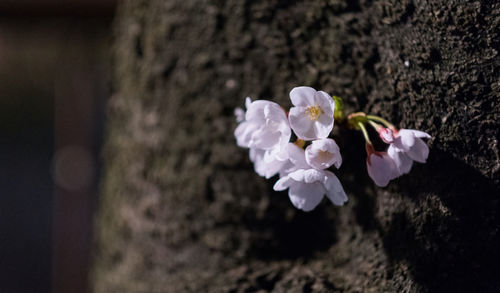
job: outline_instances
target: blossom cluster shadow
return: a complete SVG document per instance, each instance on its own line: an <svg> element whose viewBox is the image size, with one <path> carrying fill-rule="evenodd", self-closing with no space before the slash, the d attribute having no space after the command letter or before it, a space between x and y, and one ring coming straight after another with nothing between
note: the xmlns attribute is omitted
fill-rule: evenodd
<svg viewBox="0 0 500 293"><path fill-rule="evenodd" d="M337 240L337 232L335 227L337 222L336 213L330 213L329 209L331 204L325 197L322 203L314 210L310 212L305 212L297 210L292 206L288 197L288 191L274 192L275 197L271 202L263 218L258 220L253 217L244 221L245 228L255 233L255 235L263 235L262 241L255 239L250 243L249 254L254 258L263 260L280 259L288 259L307 258L313 256L316 252L328 250ZM269 180L269 189L271 189L275 180ZM271 235L271 237L266 237L266 235Z"/></svg>
<svg viewBox="0 0 500 293"><path fill-rule="evenodd" d="M406 261L415 280L430 292L499 292L500 284L498 264L500 260L499 207L499 190L492 179L487 178L474 169L443 151L433 149L427 164L423 166L416 166L411 175L403 177L396 185L397 192L407 197L418 205L423 205L423 215L409 215L407 211L394 214L388 229L379 229L383 237L384 248L391 262ZM436 196L443 206L422 201L423 195Z"/></svg>
<svg viewBox="0 0 500 293"><path fill-rule="evenodd" d="M485 176L473 168L444 151L433 148L425 165L415 164L410 174L391 182L386 189L393 194L401 194L405 200L412 201L421 212L401 211L392 214L389 224L384 226L376 216L377 200L368 186L375 188L365 173L365 157L358 155L364 151L358 146L364 144L357 133L345 131L340 135L355 146L343 152L345 173L353 173L355 180L344 180L343 184L356 198L354 213L357 222L365 232L377 232L382 236L384 250L389 259L390 264L389 279L397 268L397 263L406 262L414 280L429 292L498 292L500 288L500 271L497 264L500 260L500 206L498 182Z"/></svg>

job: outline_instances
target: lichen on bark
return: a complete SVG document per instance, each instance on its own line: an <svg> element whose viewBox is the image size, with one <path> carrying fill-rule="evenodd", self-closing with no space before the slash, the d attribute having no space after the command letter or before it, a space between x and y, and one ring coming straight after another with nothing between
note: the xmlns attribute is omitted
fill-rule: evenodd
<svg viewBox="0 0 500 293"><path fill-rule="evenodd" d="M491 1L434 1L408 0L310 1L122 0L115 25L114 94L110 101L101 198L96 224L96 240L92 285L95 292L243 292L261 290L284 292L495 292L500 286L497 264L499 259L499 125L498 32L500 5ZM398 126L423 130L431 134L429 163L415 165L411 173L391 183L387 189L376 188L366 174L364 144L358 133L336 127L335 135L343 156L343 165L338 174L350 199L345 207L335 207L325 202L309 214L293 209L286 194L272 192L273 181L256 176L244 150L237 148L232 133L236 124L232 109L244 105L244 97L269 99L289 107L288 92L297 85L307 85L344 98L346 111L361 110L386 117Z"/></svg>

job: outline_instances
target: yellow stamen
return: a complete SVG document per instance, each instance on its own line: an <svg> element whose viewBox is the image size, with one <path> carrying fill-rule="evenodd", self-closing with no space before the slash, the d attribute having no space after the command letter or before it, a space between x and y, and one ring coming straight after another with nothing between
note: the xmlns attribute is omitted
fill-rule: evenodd
<svg viewBox="0 0 500 293"><path fill-rule="evenodd" d="M305 144L305 141L301 139L296 139L298 140L294 143L300 148L303 148Z"/></svg>
<svg viewBox="0 0 500 293"><path fill-rule="evenodd" d="M320 115L324 113L322 109L317 105L315 106L311 106L306 108L305 112L312 121L316 121L319 117Z"/></svg>

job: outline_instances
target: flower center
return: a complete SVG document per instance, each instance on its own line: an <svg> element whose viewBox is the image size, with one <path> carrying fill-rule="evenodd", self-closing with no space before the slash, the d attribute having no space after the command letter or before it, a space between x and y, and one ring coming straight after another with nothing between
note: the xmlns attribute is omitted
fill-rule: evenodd
<svg viewBox="0 0 500 293"><path fill-rule="evenodd" d="M318 156L321 161L326 161L330 160L333 156L333 154L332 154L327 151L321 151L321 150L318 152Z"/></svg>
<svg viewBox="0 0 500 293"><path fill-rule="evenodd" d="M310 120L315 121L319 118L320 115L324 113L322 109L317 105L315 106L311 106L306 108L305 112L308 116Z"/></svg>

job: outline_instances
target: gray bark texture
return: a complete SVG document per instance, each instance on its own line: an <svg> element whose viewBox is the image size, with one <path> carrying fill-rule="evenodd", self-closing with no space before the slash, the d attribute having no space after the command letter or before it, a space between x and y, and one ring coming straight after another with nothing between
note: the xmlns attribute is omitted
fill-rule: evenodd
<svg viewBox="0 0 500 293"><path fill-rule="evenodd" d="M496 292L500 291L499 118L499 21L500 5L497 1L421 0L286 1L278 0L130 0L121 2L115 27L114 93L109 106L101 198L96 223L96 243L91 285L95 292L406 292ZM366 174L364 140L359 132L336 126L334 136L340 146L344 164L337 173L349 197L348 204L338 208L325 199L313 212L305 213L293 208L286 192L273 192L272 187L277 178L266 180L255 173L246 149L237 148L233 134L236 123L232 110L244 106L244 98L269 99L290 108L288 93L295 86L306 85L343 97L347 112L363 111L383 116L402 128L417 129L431 133L429 162L414 165L411 173L391 182L387 188L377 188Z"/></svg>

